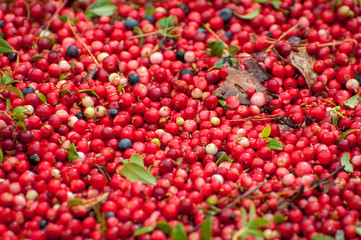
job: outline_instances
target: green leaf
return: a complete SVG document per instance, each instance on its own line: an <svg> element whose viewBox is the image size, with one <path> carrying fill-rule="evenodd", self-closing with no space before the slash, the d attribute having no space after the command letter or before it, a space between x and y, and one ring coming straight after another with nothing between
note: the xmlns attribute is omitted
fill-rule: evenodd
<svg viewBox="0 0 361 240"><path fill-rule="evenodd" d="M109 16L113 15L118 6L114 5L106 5L104 6L103 6L89 10L89 12L87 9L88 14L90 13L95 15L96 16Z"/></svg>
<svg viewBox="0 0 361 240"><path fill-rule="evenodd" d="M250 228L257 228L264 227L270 224L270 221L265 218L261 217L260 217L258 218L257 218L250 222L249 227Z"/></svg>
<svg viewBox="0 0 361 240"><path fill-rule="evenodd" d="M129 162L122 168L122 173L124 177L125 177L132 182L137 180L144 183L145 184L149 184L156 185L157 180L155 179L153 175L149 172L142 166L135 163Z"/></svg>
<svg viewBox="0 0 361 240"><path fill-rule="evenodd" d="M31 60L35 62L36 62L41 59L45 59L46 58L42 55L36 55L32 57L31 56Z"/></svg>
<svg viewBox="0 0 361 240"><path fill-rule="evenodd" d="M95 13L101 13L102 14L104 10L104 8L104 7L109 6L114 6L110 0L98 0L89 6L85 12L86 16L89 18L95 17L96 16L100 16ZM107 14L113 8L114 10L113 10L112 14L108 15L108 16L112 15L116 9L117 8L111 7L111 8L105 9ZM100 11L98 10L96 9L100 9ZM94 11L95 9L95 12Z"/></svg>
<svg viewBox="0 0 361 240"><path fill-rule="evenodd" d="M93 95L99 99L101 98L96 94L94 90L90 89L81 89L83 90L79 90L78 93L86 93L92 95Z"/></svg>
<svg viewBox="0 0 361 240"><path fill-rule="evenodd" d="M144 16L153 16L155 12L155 7L153 6L149 6L145 9L145 13Z"/></svg>
<svg viewBox="0 0 361 240"><path fill-rule="evenodd" d="M338 142L343 139L345 139L346 136L351 133L357 131L361 131L361 130L357 129L350 129L342 133L337 142Z"/></svg>
<svg viewBox="0 0 361 240"><path fill-rule="evenodd" d="M145 226L147 227L143 227L139 229L135 232L134 231L133 237L137 237L137 236L147 233L152 232L156 229L155 228L150 226Z"/></svg>
<svg viewBox="0 0 361 240"><path fill-rule="evenodd" d="M333 125L337 126L338 124L338 120L336 118L332 117L332 121Z"/></svg>
<svg viewBox="0 0 361 240"><path fill-rule="evenodd" d="M68 16L64 15L60 16L59 19L63 22L61 23L66 23L67 22Z"/></svg>
<svg viewBox="0 0 361 240"><path fill-rule="evenodd" d="M140 35L144 34L142 30L137 26L133 28L134 33L138 35ZM143 37L144 38L140 38L140 47L144 45L145 43L145 38Z"/></svg>
<svg viewBox="0 0 361 240"><path fill-rule="evenodd" d="M68 206L73 207L79 205L83 205L84 203L85 202L81 199L77 198L73 199L68 200Z"/></svg>
<svg viewBox="0 0 361 240"><path fill-rule="evenodd" d="M279 224L280 224L286 221L287 220L282 214L278 213L274 215L273 222L278 225Z"/></svg>
<svg viewBox="0 0 361 240"><path fill-rule="evenodd" d="M255 216L256 211L255 206L256 205L252 204L250 205L249 214L249 222L251 223L253 220Z"/></svg>
<svg viewBox="0 0 361 240"><path fill-rule="evenodd" d="M350 155L346 153L347 154L343 154L340 161L341 161L341 166L343 166L345 171L350 173L354 173L352 172L354 171L352 163L350 161Z"/></svg>
<svg viewBox="0 0 361 240"><path fill-rule="evenodd" d="M229 45L227 49L229 53L231 56L232 56L238 53L239 53L240 50L237 46L231 45L230 46Z"/></svg>
<svg viewBox="0 0 361 240"><path fill-rule="evenodd" d="M171 233L172 229L170 225L166 222L160 221L161 222L157 222L156 227L158 229L162 231L167 235L169 235Z"/></svg>
<svg viewBox="0 0 361 240"><path fill-rule="evenodd" d="M221 157L220 156L216 162L217 166L218 165L222 162L226 162L224 161L231 162L232 164L233 160L226 154L223 154Z"/></svg>
<svg viewBox="0 0 361 240"><path fill-rule="evenodd" d="M58 95L59 99L64 95L67 94L73 95L75 93L72 91L67 90L69 89L64 89L59 92L59 97Z"/></svg>
<svg viewBox="0 0 361 240"><path fill-rule="evenodd" d="M356 233L361 236L361 226L357 226L356 229Z"/></svg>
<svg viewBox="0 0 361 240"><path fill-rule="evenodd" d="M39 92L36 92L36 93L39 98L43 103L47 104L47 101L45 96L43 96L45 95Z"/></svg>
<svg viewBox="0 0 361 240"><path fill-rule="evenodd" d="M174 25L173 21L174 17L170 16L169 17L165 17L158 20L158 22L161 28L164 29L171 27L175 26Z"/></svg>
<svg viewBox="0 0 361 240"><path fill-rule="evenodd" d="M4 157L2 149L0 147L0 162L4 162Z"/></svg>
<svg viewBox="0 0 361 240"><path fill-rule="evenodd" d="M227 101L223 99L219 99L218 101L221 106L226 107L227 107L226 102Z"/></svg>
<svg viewBox="0 0 361 240"><path fill-rule="evenodd" d="M259 15L260 11L260 8L257 9L249 13L244 15L240 15L234 12L232 13L236 16L241 19L246 20L251 20L255 18Z"/></svg>
<svg viewBox="0 0 361 240"><path fill-rule="evenodd" d="M201 240L211 240L212 238L212 217L207 217L203 222L201 225Z"/></svg>
<svg viewBox="0 0 361 240"><path fill-rule="evenodd" d="M18 88L10 86L9 85L6 89L10 91L15 93L16 94L23 100L24 100L24 98L23 94Z"/></svg>
<svg viewBox="0 0 361 240"><path fill-rule="evenodd" d="M73 72L74 74L75 72L75 67L76 63L73 59L71 62L71 68Z"/></svg>
<svg viewBox="0 0 361 240"><path fill-rule="evenodd" d="M63 80L67 78L71 73L69 72L63 72L65 73L61 73L59 77L59 80Z"/></svg>
<svg viewBox="0 0 361 240"><path fill-rule="evenodd" d="M6 100L6 111L9 111L11 107L11 100L12 99L8 98Z"/></svg>
<svg viewBox="0 0 361 240"><path fill-rule="evenodd" d="M15 126L18 126L22 128L23 130L27 130L26 126L25 125L23 120L19 120L15 122ZM27 116L25 115L24 115L25 117Z"/></svg>
<svg viewBox="0 0 361 240"><path fill-rule="evenodd" d="M250 229L245 230L242 235L242 237L253 236L262 236L263 234L263 232L259 229L254 229L248 228Z"/></svg>
<svg viewBox="0 0 361 240"><path fill-rule="evenodd" d="M347 100L345 101L344 106L348 107L349 108L353 109L360 103L360 99L359 95L355 95L353 96Z"/></svg>
<svg viewBox="0 0 361 240"><path fill-rule="evenodd" d="M260 138L265 138L269 137L269 136L271 133L271 129L270 125L267 125L259 135Z"/></svg>
<svg viewBox="0 0 361 240"><path fill-rule="evenodd" d="M6 40L1 37L0 38L0 53L13 53L14 51L14 50L10 44L6 42Z"/></svg>
<svg viewBox="0 0 361 240"><path fill-rule="evenodd" d="M144 163L142 158L140 154L133 154L129 160L129 162L137 164L143 167L144 167Z"/></svg>
<svg viewBox="0 0 361 240"><path fill-rule="evenodd" d="M242 218L242 223L243 227L249 226L248 225L247 216L247 212L246 211L242 206L241 210L242 216L241 214Z"/></svg>
<svg viewBox="0 0 361 240"><path fill-rule="evenodd" d="M282 145L279 141L275 139L271 139L266 145L268 147L273 150L283 150L283 146Z"/></svg>
<svg viewBox="0 0 361 240"><path fill-rule="evenodd" d="M182 223L177 223L179 224L175 225L171 233L171 240L187 240L187 236L184 230L184 228Z"/></svg>
<svg viewBox="0 0 361 240"><path fill-rule="evenodd" d="M313 236L312 236L311 240L334 240L334 238L330 236L321 234L317 234Z"/></svg>
<svg viewBox="0 0 361 240"><path fill-rule="evenodd" d="M29 110L22 106L19 106L15 107L12 111L11 116L15 117L17 119L23 119L27 117L24 113L27 112L29 112Z"/></svg>
<svg viewBox="0 0 361 240"><path fill-rule="evenodd" d="M223 52L224 48L224 43L222 41L218 41L214 43L211 48L211 56L215 56L222 57Z"/></svg>
<svg viewBox="0 0 361 240"><path fill-rule="evenodd" d="M12 83L13 81L12 77L7 74L3 74L2 79L1 81L2 85L8 85Z"/></svg>
<svg viewBox="0 0 361 240"><path fill-rule="evenodd" d="M274 9L279 10L280 10L280 6L282 2L283 1L275 0L271 0L270 2Z"/></svg>
<svg viewBox="0 0 361 240"><path fill-rule="evenodd" d="M224 58L222 58L218 60L212 68L213 69L214 68L219 69L225 66L226 63Z"/></svg>
<svg viewBox="0 0 361 240"><path fill-rule="evenodd" d="M55 40L54 39L50 37L46 37L50 42L52 46L55 42Z"/></svg>
<svg viewBox="0 0 361 240"><path fill-rule="evenodd" d="M262 3L266 3L270 0L252 0L252 2L264 4Z"/></svg>
<svg viewBox="0 0 361 240"><path fill-rule="evenodd" d="M69 161L72 161L80 158L80 157L77 152L76 147L74 143L72 143L67 155Z"/></svg>

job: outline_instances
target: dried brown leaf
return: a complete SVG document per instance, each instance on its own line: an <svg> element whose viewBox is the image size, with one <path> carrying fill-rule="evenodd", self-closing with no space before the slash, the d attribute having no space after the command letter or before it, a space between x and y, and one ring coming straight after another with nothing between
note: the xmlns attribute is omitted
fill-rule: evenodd
<svg viewBox="0 0 361 240"><path fill-rule="evenodd" d="M257 79L262 83L266 82L267 81L271 79L264 69L257 61L258 60L251 59L247 59L247 60L245 63L246 66L250 72L254 74Z"/></svg>
<svg viewBox="0 0 361 240"><path fill-rule="evenodd" d="M305 78L306 83L309 89L312 85L316 80L317 78L317 73L314 72L313 67L315 61L314 57L308 54L306 50L301 50L301 51L297 53L292 51L290 54L291 63L300 71Z"/></svg>
<svg viewBox="0 0 361 240"><path fill-rule="evenodd" d="M226 99L230 96L237 96L241 104L246 105L250 105L250 99L246 93L249 88L253 88L260 92L264 92L269 100L273 97L268 93L267 89L263 86L258 78L252 73L248 71L242 70L238 70L233 68L229 68L227 77L225 82L224 82L215 90L213 92L214 95L220 98Z"/></svg>

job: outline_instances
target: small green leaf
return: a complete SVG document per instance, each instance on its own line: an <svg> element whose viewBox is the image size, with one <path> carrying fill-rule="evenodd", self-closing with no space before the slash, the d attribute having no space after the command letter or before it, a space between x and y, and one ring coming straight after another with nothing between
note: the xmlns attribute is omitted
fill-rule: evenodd
<svg viewBox="0 0 361 240"><path fill-rule="evenodd" d="M59 94L59 99L66 94L68 94L72 95L75 93L72 91L67 90L69 89L64 89L60 91Z"/></svg>
<svg viewBox="0 0 361 240"><path fill-rule="evenodd" d="M244 238L248 236L262 236L263 234L263 232L259 229L254 229L250 228L246 230L245 230L243 234L242 233L242 237L244 237Z"/></svg>
<svg viewBox="0 0 361 240"><path fill-rule="evenodd" d="M267 125L262 131L259 135L260 138L265 138L269 137L269 136L271 133L271 129L270 125Z"/></svg>
<svg viewBox="0 0 361 240"><path fill-rule="evenodd" d="M10 44L9 43L8 44L6 40L1 37L0 38L0 53L10 53L14 52L14 50Z"/></svg>
<svg viewBox="0 0 361 240"><path fill-rule="evenodd" d="M144 34L142 30L137 26L133 28L133 30L135 34L140 35ZM141 38L140 39L140 47L142 47L145 43L145 38L143 37Z"/></svg>
<svg viewBox="0 0 361 240"><path fill-rule="evenodd" d="M337 142L338 142L343 139L345 139L346 136L351 133L357 131L361 131L361 130L357 129L350 129L348 130L343 133L342 133Z"/></svg>
<svg viewBox="0 0 361 240"><path fill-rule="evenodd" d="M259 228L264 227L270 224L270 221L265 218L261 217L260 217L258 218L257 218L252 221L250 221L249 228Z"/></svg>
<svg viewBox="0 0 361 240"><path fill-rule="evenodd" d="M144 162L140 154L133 154L129 160L129 162L137 164L143 167L144 167Z"/></svg>
<svg viewBox="0 0 361 240"><path fill-rule="evenodd" d="M280 224L286 221L287 220L282 214L278 213L274 215L273 222L278 225L279 224Z"/></svg>
<svg viewBox="0 0 361 240"><path fill-rule="evenodd" d="M361 226L357 226L356 228L356 232L360 237L361 235Z"/></svg>
<svg viewBox="0 0 361 240"><path fill-rule="evenodd" d="M24 100L24 98L23 94L18 88L10 86L8 86L7 89L8 90L15 93L16 94L23 100Z"/></svg>
<svg viewBox="0 0 361 240"><path fill-rule="evenodd" d="M238 64L239 63L238 60L232 57L230 59L233 65L232 67L236 67Z"/></svg>
<svg viewBox="0 0 361 240"><path fill-rule="evenodd" d="M85 202L81 199L77 198L73 199L68 200L68 206L73 207L79 205L83 205L84 203Z"/></svg>
<svg viewBox="0 0 361 240"><path fill-rule="evenodd" d="M79 90L78 93L86 93L92 95L93 95L99 99L101 98L96 94L94 90L90 89L81 89L83 90Z"/></svg>
<svg viewBox="0 0 361 240"><path fill-rule="evenodd" d="M231 45L230 46L229 45L227 49L229 53L231 56L232 56L238 53L239 53L240 50L237 46Z"/></svg>
<svg viewBox="0 0 361 240"><path fill-rule="evenodd" d="M64 15L60 16L59 19L63 22L61 23L66 23L67 22L68 16Z"/></svg>
<svg viewBox="0 0 361 240"><path fill-rule="evenodd" d="M283 150L283 146L282 145L279 141L275 139L271 139L266 145L268 147L273 150Z"/></svg>
<svg viewBox="0 0 361 240"><path fill-rule="evenodd" d="M171 16L167 17L165 17L158 20L158 23L162 29L166 29L167 28L172 27L174 26L173 19L175 19Z"/></svg>
<svg viewBox="0 0 361 240"><path fill-rule="evenodd" d="M2 85L8 85L12 83L13 81L13 80L9 75L5 74L2 76L1 84L2 82Z"/></svg>
<svg viewBox="0 0 361 240"><path fill-rule="evenodd" d="M89 12L87 9L88 14L90 13L95 15L96 16L109 16L113 15L118 6L114 5L106 5L104 6L103 6L89 10Z"/></svg>
<svg viewBox="0 0 361 240"><path fill-rule="evenodd" d="M223 99L219 99L218 101L221 106L226 107L227 107L226 102L227 101Z"/></svg>
<svg viewBox="0 0 361 240"><path fill-rule="evenodd" d="M214 43L211 48L211 56L215 56L222 57L223 52L224 48L224 43L222 41L218 41Z"/></svg>
<svg viewBox="0 0 361 240"><path fill-rule="evenodd" d="M136 237L143 234L152 232L156 229L155 228L150 226L145 226L147 227L143 227L139 229L135 232L134 231L133 237Z"/></svg>
<svg viewBox="0 0 361 240"><path fill-rule="evenodd" d="M59 80L63 80L67 78L71 73L69 72L63 72L65 73L61 73L59 77Z"/></svg>
<svg viewBox="0 0 361 240"><path fill-rule="evenodd" d="M75 72L75 67L76 63L73 59L71 63L71 68L73 72L74 74Z"/></svg>
<svg viewBox="0 0 361 240"><path fill-rule="evenodd" d="M270 2L274 9L276 10L280 10L280 6L282 2L283 1L275 0L271 0Z"/></svg>
<svg viewBox="0 0 361 240"><path fill-rule="evenodd" d="M332 117L332 121L333 125L337 126L338 124L338 122L337 118Z"/></svg>
<svg viewBox="0 0 361 240"><path fill-rule="evenodd" d="M233 160L226 154L223 154L221 157L220 156L216 162L217 166L218 165L222 162L226 162L224 161L231 162L232 164Z"/></svg>
<svg viewBox="0 0 361 240"><path fill-rule="evenodd" d="M311 240L334 240L334 238L330 236L321 234L317 234L313 236L312 236Z"/></svg>
<svg viewBox="0 0 361 240"><path fill-rule="evenodd" d="M28 130L27 129L25 125L23 120L19 120L15 122L15 126L19 126L20 127L24 130Z"/></svg>
<svg viewBox="0 0 361 240"><path fill-rule="evenodd" d="M246 212L245 208L242 207L241 209L242 223L243 227L249 226L248 225L247 216L247 212Z"/></svg>
<svg viewBox="0 0 361 240"><path fill-rule="evenodd" d="M145 184L149 184L156 185L157 180L155 179L153 175L149 172L142 166L135 163L130 162L123 166L122 171L123 176L125 177L132 182L137 180L144 183Z"/></svg>
<svg viewBox="0 0 361 240"><path fill-rule="evenodd" d="M207 217L203 222L201 225L201 240L211 240L212 238L212 217Z"/></svg>
<svg viewBox="0 0 361 240"><path fill-rule="evenodd" d="M30 58L30 59L35 62L36 62L41 59L45 59L46 58L42 55L36 55Z"/></svg>
<svg viewBox="0 0 361 240"><path fill-rule="evenodd" d="M80 157L77 152L76 147L74 143L72 143L67 155L69 161L72 161L80 158Z"/></svg>
<svg viewBox="0 0 361 240"><path fill-rule="evenodd" d="M225 66L226 63L224 58L222 58L218 60L212 68L213 69L214 68L219 69Z"/></svg>
<svg viewBox="0 0 361 240"><path fill-rule="evenodd" d="M184 230L184 228L182 223L177 223L179 224L175 225L171 233L171 240L187 240L187 236Z"/></svg>
<svg viewBox="0 0 361 240"><path fill-rule="evenodd" d="M55 42L55 40L54 39L50 37L46 37L50 42L52 46Z"/></svg>
<svg viewBox="0 0 361 240"><path fill-rule="evenodd" d="M21 119L26 118L26 115L23 113L29 112L29 110L22 106L19 106L15 107L12 111L11 116L16 117L14 118Z"/></svg>
<svg viewBox="0 0 361 240"><path fill-rule="evenodd" d="M47 102L46 98L42 93L38 92L36 92L36 93L39 98L43 103L47 104Z"/></svg>
<svg viewBox="0 0 361 240"><path fill-rule="evenodd" d="M4 157L2 149L0 147L0 162L4 162Z"/></svg>
<svg viewBox="0 0 361 240"><path fill-rule="evenodd" d="M249 215L249 222L251 223L253 220L255 216L256 212L255 206L254 204L250 204Z"/></svg>
<svg viewBox="0 0 361 240"><path fill-rule="evenodd" d="M232 13L236 16L241 19L246 20L251 20L255 18L259 15L260 11L260 8L257 9L249 13L244 15L240 15L234 12Z"/></svg>
<svg viewBox="0 0 361 240"><path fill-rule="evenodd" d="M145 10L144 16L153 16L155 12L155 7L153 6L148 6Z"/></svg>
<svg viewBox="0 0 361 240"><path fill-rule="evenodd" d="M345 101L344 105L349 108L353 109L360 103L360 99L359 95L355 95L353 96L347 100Z"/></svg>
<svg viewBox="0 0 361 240"><path fill-rule="evenodd" d="M166 222L160 221L161 222L157 222L156 227L158 229L162 231L167 235L169 235L171 233L172 229L170 225Z"/></svg>
<svg viewBox="0 0 361 240"><path fill-rule="evenodd" d="M6 100L6 111L9 111L11 107L11 100L12 99L8 98Z"/></svg>
<svg viewBox="0 0 361 240"><path fill-rule="evenodd" d="M341 158L341 166L343 166L345 171L349 173L353 173L354 170L353 167L352 163L350 161L350 155L346 153L347 154L343 154Z"/></svg>

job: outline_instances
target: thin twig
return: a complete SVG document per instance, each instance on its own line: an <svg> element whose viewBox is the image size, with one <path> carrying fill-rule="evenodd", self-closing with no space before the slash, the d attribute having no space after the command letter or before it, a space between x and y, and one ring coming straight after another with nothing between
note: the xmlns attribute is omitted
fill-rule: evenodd
<svg viewBox="0 0 361 240"><path fill-rule="evenodd" d="M97 60L91 52L87 45L85 43L78 35L72 25L69 18L68 17L67 21L72 32L74 36L86 49L92 58L94 62L97 65L98 69L100 66L99 62Z"/></svg>
<svg viewBox="0 0 361 240"><path fill-rule="evenodd" d="M297 24L296 24L281 35L277 40L277 41L281 40L286 36L292 31L300 25L298 22ZM275 44L276 43L272 43L265 51L266 52L270 52L274 46Z"/></svg>
<svg viewBox="0 0 361 240"><path fill-rule="evenodd" d="M228 44L223 41L210 27L209 23L204 24L202 26L209 32L219 41L223 42L225 47L228 47Z"/></svg>
<svg viewBox="0 0 361 240"><path fill-rule="evenodd" d="M64 0L57 10L56 11L52 16L49 21L45 29L43 36L44 37L46 33L49 29L52 22L56 16L57 16L61 9L63 9L65 5L66 5L68 0Z"/></svg>

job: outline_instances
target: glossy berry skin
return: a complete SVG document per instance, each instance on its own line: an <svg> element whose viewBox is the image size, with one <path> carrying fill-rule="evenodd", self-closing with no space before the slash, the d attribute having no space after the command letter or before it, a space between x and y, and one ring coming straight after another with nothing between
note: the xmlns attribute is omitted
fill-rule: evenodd
<svg viewBox="0 0 361 240"><path fill-rule="evenodd" d="M132 147L132 143L129 139L125 138L119 141L119 143L118 148L122 151L123 151Z"/></svg>
<svg viewBox="0 0 361 240"><path fill-rule="evenodd" d="M219 15L224 22L228 22L232 17L233 15L232 10L228 8L226 8L222 9L219 13Z"/></svg>
<svg viewBox="0 0 361 240"><path fill-rule="evenodd" d="M127 18L125 21L125 25L128 30L133 30L134 27L138 27L139 25L138 21L134 20L136 19L131 18Z"/></svg>
<svg viewBox="0 0 361 240"><path fill-rule="evenodd" d="M66 50L66 56L69 58L77 58L79 54L79 51L77 47L73 45L70 45Z"/></svg>
<svg viewBox="0 0 361 240"><path fill-rule="evenodd" d="M138 84L140 79L138 74L134 73L132 75L131 73L128 77L128 83L133 86L137 84L137 82Z"/></svg>

